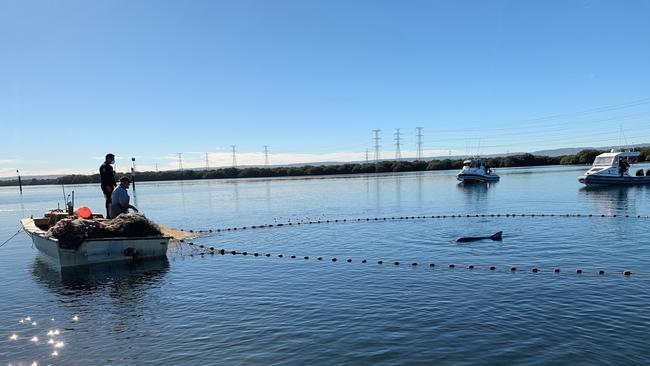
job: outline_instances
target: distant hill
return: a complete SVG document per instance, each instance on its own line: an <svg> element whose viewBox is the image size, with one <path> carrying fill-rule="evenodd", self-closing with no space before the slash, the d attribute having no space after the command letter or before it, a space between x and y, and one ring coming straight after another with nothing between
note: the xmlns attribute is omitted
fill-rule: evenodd
<svg viewBox="0 0 650 366"><path fill-rule="evenodd" d="M583 150L591 149L596 150L609 150L613 147L609 146L607 147L587 147L565 148L543 150L532 152L533 155L548 156L554 157L558 156L567 155L573 155ZM645 147L650 145L650 143L644 143L640 144L637 144L621 146L620 148L624 149L628 149L641 147Z"/></svg>

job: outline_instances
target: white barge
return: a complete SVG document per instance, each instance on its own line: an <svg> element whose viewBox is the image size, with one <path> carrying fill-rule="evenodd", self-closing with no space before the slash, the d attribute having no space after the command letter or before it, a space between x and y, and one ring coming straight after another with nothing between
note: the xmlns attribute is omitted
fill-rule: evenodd
<svg viewBox="0 0 650 366"><path fill-rule="evenodd" d="M131 237L89 238L84 239L79 245L73 247L62 244L59 240L48 233L52 220L45 218L28 218L20 220L24 230L31 238L36 248L43 254L46 259L61 268L119 261L132 261L136 259L156 258L166 256L167 248L171 237L163 235L155 236Z"/></svg>

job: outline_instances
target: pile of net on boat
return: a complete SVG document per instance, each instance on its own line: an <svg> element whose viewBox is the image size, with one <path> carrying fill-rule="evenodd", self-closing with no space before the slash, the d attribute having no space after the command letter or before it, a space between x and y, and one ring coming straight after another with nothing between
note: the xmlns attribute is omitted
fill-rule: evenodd
<svg viewBox="0 0 650 366"><path fill-rule="evenodd" d="M57 222L53 227L48 230L48 235L59 240L60 247L74 249L78 248L84 240L96 238L135 237L160 236L163 235L159 226L142 215L135 213L121 214L114 219L108 220L98 220L74 218L63 219Z"/></svg>

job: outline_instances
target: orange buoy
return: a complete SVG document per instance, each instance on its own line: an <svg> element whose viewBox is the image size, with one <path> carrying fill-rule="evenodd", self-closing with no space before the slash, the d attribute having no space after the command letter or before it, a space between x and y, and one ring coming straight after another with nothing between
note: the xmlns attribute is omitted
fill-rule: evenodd
<svg viewBox="0 0 650 366"><path fill-rule="evenodd" d="M85 219L89 219L92 218L92 212L90 208L85 206L81 206L76 210L75 215L79 218Z"/></svg>

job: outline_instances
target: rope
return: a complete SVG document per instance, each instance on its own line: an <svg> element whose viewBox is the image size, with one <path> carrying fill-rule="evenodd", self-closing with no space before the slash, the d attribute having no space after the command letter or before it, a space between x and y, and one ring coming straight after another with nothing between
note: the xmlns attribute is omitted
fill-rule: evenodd
<svg viewBox="0 0 650 366"><path fill-rule="evenodd" d="M433 215L401 216L356 218L346 219L310 220L288 221L280 223L247 226L222 228L216 229L180 229L180 231L186 231L192 233L215 233L267 228L307 225L319 224L382 221L400 221L411 220L434 219L461 218L520 218L524 217L537 218L555 218L559 217L570 218L601 218L650 219L650 216L640 215L620 215L614 214L610 215L600 214L521 214L508 213L504 214L467 214Z"/></svg>
<svg viewBox="0 0 650 366"><path fill-rule="evenodd" d="M21 227L19 230L5 241L1 244L0 243L0 247L4 246L6 244L20 233L23 229Z"/></svg>
<svg viewBox="0 0 650 366"><path fill-rule="evenodd" d="M590 273L600 277L611 274L627 277L634 275L650 276L650 273L638 272L628 270L610 271L597 267L588 272L582 268L577 268L574 270L562 270L558 267L548 268L543 268L535 266L528 266L524 268L513 266L479 265L472 264L466 265L462 265L451 263L444 265L437 265L433 262L426 262L410 261L402 262L398 260L386 261L388 260L376 260L347 258L341 261L348 263L375 264L379 266L400 267L407 267L416 268L420 266L431 269L441 270L454 270L481 271L508 273L513 274L522 272L536 274L541 274L543 273L557 275L567 273L577 275L587 275ZM220 255L223 256L230 255L234 256L239 255L248 257L287 258L294 259L324 261L334 263L338 262L338 257L328 257L316 256L318 257L277 254L220 249L216 249L212 246L196 245L193 242L185 243L181 240L176 251L179 255L184 256L183 247L185 247L191 251L190 256Z"/></svg>

